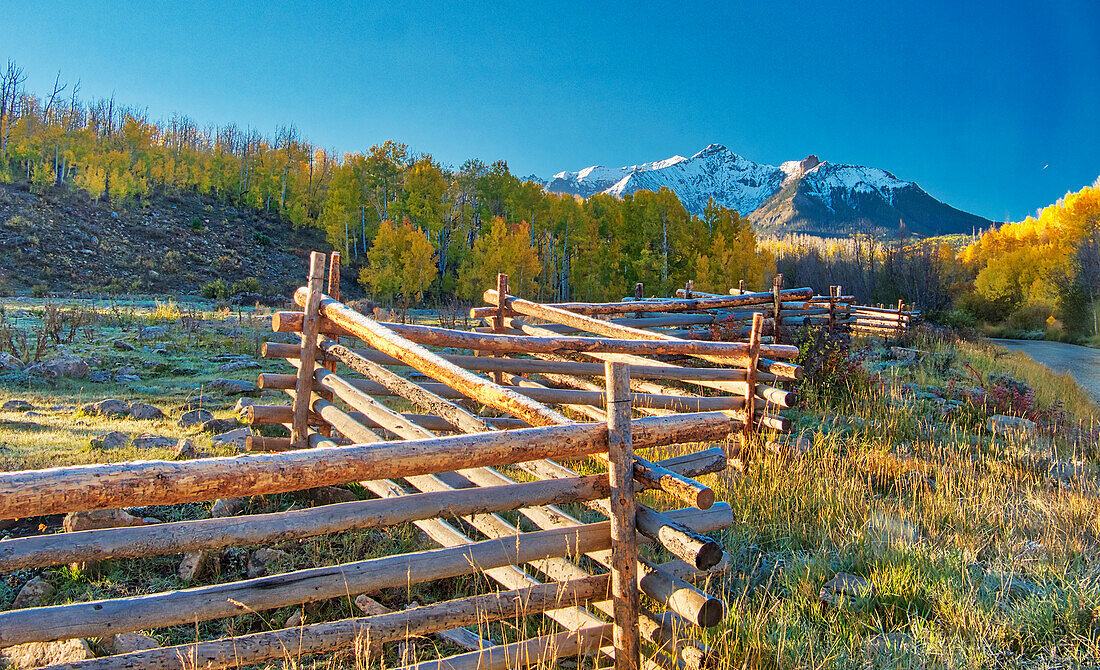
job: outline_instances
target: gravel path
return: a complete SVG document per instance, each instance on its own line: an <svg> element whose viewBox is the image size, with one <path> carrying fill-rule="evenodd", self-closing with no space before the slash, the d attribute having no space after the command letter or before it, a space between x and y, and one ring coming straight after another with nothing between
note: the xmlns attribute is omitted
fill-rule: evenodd
<svg viewBox="0 0 1100 670"><path fill-rule="evenodd" d="M1059 373L1068 373L1086 390L1096 403L1100 405L1100 350L1076 345L1050 341L1028 340L994 339L991 340L1011 350L1022 351L1036 361Z"/></svg>

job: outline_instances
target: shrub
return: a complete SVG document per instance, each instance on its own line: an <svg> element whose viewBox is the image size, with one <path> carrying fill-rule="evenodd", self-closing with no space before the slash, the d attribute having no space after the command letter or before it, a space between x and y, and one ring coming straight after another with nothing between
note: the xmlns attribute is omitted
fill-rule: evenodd
<svg viewBox="0 0 1100 670"><path fill-rule="evenodd" d="M179 271L182 265L182 256L179 252L172 250L165 254L162 267L164 271L173 274Z"/></svg>
<svg viewBox="0 0 1100 670"><path fill-rule="evenodd" d="M253 241L257 244L261 246L269 246L272 242L272 238L268 235L259 231L253 232Z"/></svg>
<svg viewBox="0 0 1100 670"><path fill-rule="evenodd" d="M200 290L200 295L205 298L212 299L225 299L229 294L229 287L223 279L219 278L202 286Z"/></svg>
<svg viewBox="0 0 1100 670"><path fill-rule="evenodd" d="M231 290L231 295L239 295L245 293L261 293L262 289L262 283L255 277L247 277L234 283Z"/></svg>
<svg viewBox="0 0 1100 670"><path fill-rule="evenodd" d="M198 232L202 231L204 227L203 222L199 217L193 217L190 222L190 227L192 231Z"/></svg>
<svg viewBox="0 0 1100 670"><path fill-rule="evenodd" d="M39 283L32 286L31 291L31 296L37 298L43 298L49 296L49 290L48 286L44 283Z"/></svg>

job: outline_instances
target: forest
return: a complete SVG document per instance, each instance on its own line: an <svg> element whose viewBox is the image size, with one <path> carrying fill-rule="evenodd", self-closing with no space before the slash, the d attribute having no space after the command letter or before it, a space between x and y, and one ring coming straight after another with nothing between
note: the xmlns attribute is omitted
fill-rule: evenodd
<svg viewBox="0 0 1100 670"><path fill-rule="evenodd" d="M24 70L10 60L0 74L0 182L25 182L32 191L77 190L108 206L119 207L164 192L188 192L281 217L289 226L320 228L365 289L377 302L404 307L478 298L500 270L510 275L512 292L545 300L607 300L632 294L635 283L643 282L647 295L667 295L690 279L700 291L724 292L742 278L749 287L765 286L779 272L788 286L811 286L820 291L836 283L862 301L892 303L900 298L953 325L978 326L1008 334L1043 332L1048 338L1079 339L1100 334L1100 183L1070 194L1031 218L990 230L978 238L889 239L861 236L833 240L793 237L761 241L739 213L711 202L701 217L688 213L672 190L583 199L545 192L541 183L512 175L505 161L466 160L461 166L448 165L390 139L361 152L341 153L309 143L293 125L278 126L271 135L235 124L200 124L183 114L153 121L146 110L107 99L81 100L79 82L64 83L59 73L50 92L39 95L26 91Z"/></svg>

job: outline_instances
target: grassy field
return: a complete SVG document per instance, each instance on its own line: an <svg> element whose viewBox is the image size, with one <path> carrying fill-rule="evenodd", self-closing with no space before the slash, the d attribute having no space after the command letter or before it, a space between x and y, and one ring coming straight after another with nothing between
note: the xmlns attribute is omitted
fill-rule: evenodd
<svg viewBox="0 0 1100 670"><path fill-rule="evenodd" d="M726 621L703 637L718 650L722 668L942 667L947 668L1054 668L1092 666L1100 656L1100 489L1097 410L1071 380L993 346L928 332L904 343L912 352L864 342L851 357L822 348L802 390L803 406L790 412L797 432L779 443L761 439L743 471L709 476L709 482L734 509L736 524L720 536L733 560L730 571L708 587L730 604ZM40 358L69 354L91 361L94 372L108 372L112 381L48 380L12 370L0 375L0 401L27 400L34 409L0 412L0 468L7 470L85 463L173 457L173 448L92 447L92 439L111 431L190 439L207 455L234 453L234 447L214 447L211 434L177 425L176 416L199 400L219 418L231 419L237 396L202 391L213 378L254 380L257 369L219 370L222 365L251 362L281 372L279 364L257 360L259 342L273 338L263 312L168 304L87 303L68 307L79 324L49 336ZM0 611L9 607L22 584L39 575L58 589L47 604L179 589L178 555L0 575ZM420 532L410 525L375 531L352 532L275 546L290 554L278 570L331 564L432 546ZM163 644L277 628L301 608L291 607L202 624L145 631ZM486 579L479 576L383 592L376 599L393 608L459 596L486 588ZM34 343L52 308L41 303L5 302L0 334ZM108 398L148 402L166 411L162 420L109 419L79 412L80 405ZM863 595L825 604L819 591L840 572L857 575L869 584ZM242 579L252 547L225 551L219 567L197 583ZM986 425L994 411L1026 416L1039 424L1034 432L993 436ZM133 513L166 521L206 516L210 504L141 508ZM356 615L350 597L305 607L307 622ZM313 504L307 495L288 494L252 499L250 513ZM488 625L480 632L499 642L547 625L539 620ZM58 531L61 517L21 520L0 533L7 536ZM348 667L351 659L299 659L288 653L287 661L270 666ZM460 650L432 639L417 646L419 659ZM165 334L142 339L141 327L163 326ZM647 493L654 506L673 507L673 501ZM394 648L379 664L390 667L400 661ZM117 382L118 370L129 367L134 374ZM276 395L263 402L286 402Z"/></svg>

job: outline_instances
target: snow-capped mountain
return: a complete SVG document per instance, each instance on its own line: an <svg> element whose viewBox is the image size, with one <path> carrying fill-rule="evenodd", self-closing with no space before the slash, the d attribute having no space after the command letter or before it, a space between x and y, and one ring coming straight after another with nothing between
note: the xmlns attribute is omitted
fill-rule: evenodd
<svg viewBox="0 0 1100 670"><path fill-rule="evenodd" d="M986 219L957 210L933 198L914 183L899 179L879 168L834 164L811 155L800 161L787 161L777 167L753 162L715 143L691 157L674 156L666 160L615 169L595 165L576 172L559 172L546 185L548 191L588 197L599 192L621 197L640 190L655 191L664 186L675 192L688 211L700 215L711 197L719 204L734 209L768 232L801 232L823 235L843 234L857 230L885 229L897 230L902 222L911 233L930 235L969 231L991 225Z"/></svg>

